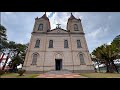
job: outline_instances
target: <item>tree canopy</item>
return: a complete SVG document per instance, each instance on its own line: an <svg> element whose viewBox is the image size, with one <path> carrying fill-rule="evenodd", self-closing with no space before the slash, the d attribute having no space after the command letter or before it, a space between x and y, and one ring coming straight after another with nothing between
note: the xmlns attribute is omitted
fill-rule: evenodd
<svg viewBox="0 0 120 90"><path fill-rule="evenodd" d="M115 60L120 58L120 35L119 35L115 37L112 42L111 45L107 45L105 44L98 47L94 50L93 49L92 55L93 55L96 57L91 59L96 62L100 62L102 65L102 63L106 65L107 69L106 72L114 72L114 71L118 72L118 68L117 67L114 63L114 59Z"/></svg>
<svg viewBox="0 0 120 90"><path fill-rule="evenodd" d="M6 32L7 31L5 27L4 26L0 24L0 52L1 50L1 49L6 48L4 47L8 45L6 39L7 41L7 37Z"/></svg>
<svg viewBox="0 0 120 90"><path fill-rule="evenodd" d="M0 24L0 52L4 52L1 50L5 49L9 49L9 53L14 53L11 55L13 56L9 56L11 57L11 61L10 61L8 66L14 71L17 69L17 66L20 66L18 65L23 64L25 58L26 52L26 51L28 44L23 44L17 43L13 41L8 41L7 38L6 31L7 31L5 27L4 26ZM6 61L4 64L4 68L6 66L7 60ZM10 54L8 54L10 55L12 54Z"/></svg>

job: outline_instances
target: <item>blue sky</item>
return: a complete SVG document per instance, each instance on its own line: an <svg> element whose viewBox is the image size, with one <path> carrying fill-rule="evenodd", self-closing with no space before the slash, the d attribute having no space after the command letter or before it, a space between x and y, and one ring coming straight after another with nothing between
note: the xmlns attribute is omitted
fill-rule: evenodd
<svg viewBox="0 0 120 90"><path fill-rule="evenodd" d="M120 12L72 12L73 14L76 18L80 18L82 23L85 34L85 36L90 53L91 52L97 47L105 43L110 43L115 37L116 36L120 34ZM31 33L32 32L35 20L36 17L40 17L45 13L43 12L1 12L1 24L5 26L7 29L7 34L8 40L10 40L14 41L18 43L27 43L30 41ZM67 20L70 16L70 12L47 12L47 16L49 17L51 25L52 30L53 29L55 28L57 23L59 23L61 24L61 28L66 29L67 21Z"/></svg>

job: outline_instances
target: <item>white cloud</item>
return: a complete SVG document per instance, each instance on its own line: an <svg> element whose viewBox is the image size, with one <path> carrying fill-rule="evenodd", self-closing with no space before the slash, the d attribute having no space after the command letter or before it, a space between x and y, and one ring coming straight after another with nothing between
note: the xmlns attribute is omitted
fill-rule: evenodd
<svg viewBox="0 0 120 90"><path fill-rule="evenodd" d="M31 35L32 34L28 33L27 32L26 37L29 41L31 37Z"/></svg>
<svg viewBox="0 0 120 90"><path fill-rule="evenodd" d="M8 14L12 14L14 12L4 12L2 13Z"/></svg>
<svg viewBox="0 0 120 90"><path fill-rule="evenodd" d="M52 12L46 12L47 17L49 17Z"/></svg>
<svg viewBox="0 0 120 90"><path fill-rule="evenodd" d="M60 23L61 24L61 28L66 29L67 22L67 18L68 19L70 15L66 12L59 12L61 13L55 12L55 14L52 14L54 15L50 18L51 28L52 29L56 28L57 25L56 24Z"/></svg>
<svg viewBox="0 0 120 90"><path fill-rule="evenodd" d="M111 42L113 41L111 41L107 43L107 45L111 45Z"/></svg>
<svg viewBox="0 0 120 90"><path fill-rule="evenodd" d="M90 50L91 51L100 45L108 42L112 41L112 40L116 35L120 34L120 29L119 31L120 25L120 13L112 12L108 13L110 12L73 12L73 15L77 18L78 18L82 19L83 31L84 29L86 39L87 41L88 46ZM2 12L1 23L3 25L7 28L7 34L8 40L12 40L18 43L19 42L23 43L27 43L30 41L31 33L32 32L36 16L37 17L41 17L45 12L26 12ZM55 25L59 23L61 24L61 28L66 29L67 21L70 16L70 12L59 12L51 13L53 12L48 12L46 13L50 20L51 25L51 29L57 28L55 27L58 25Z"/></svg>
<svg viewBox="0 0 120 90"><path fill-rule="evenodd" d="M98 29L93 31L93 32L87 34L87 36L95 39L97 38L97 36L101 34L102 28L101 27L99 28Z"/></svg>

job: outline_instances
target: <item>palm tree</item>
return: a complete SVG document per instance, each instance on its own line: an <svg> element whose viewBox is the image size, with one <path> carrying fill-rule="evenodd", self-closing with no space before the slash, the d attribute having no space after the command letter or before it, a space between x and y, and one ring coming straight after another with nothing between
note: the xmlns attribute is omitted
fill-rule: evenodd
<svg viewBox="0 0 120 90"><path fill-rule="evenodd" d="M5 49L8 45L7 40L6 42L7 38L6 35L7 37L6 32L6 28L2 25L0 23L0 54L1 58L0 59L0 64L5 54L4 52L3 54L3 49ZM2 55L2 56L1 57L1 55Z"/></svg>
<svg viewBox="0 0 120 90"><path fill-rule="evenodd" d="M4 45L3 46L4 41L5 43L7 39L6 35L7 37L6 32L6 28L4 26L0 24L0 51L1 51Z"/></svg>
<svg viewBox="0 0 120 90"><path fill-rule="evenodd" d="M114 70L118 73L119 73L118 70L118 69L114 63L115 58L116 59L118 59L119 55L118 52L120 51L114 46L116 45L105 45L105 44L101 46L97 48L97 49L92 52L92 54L96 56L100 61L100 62L105 64L107 68L106 71L107 72L113 72Z"/></svg>
<svg viewBox="0 0 120 90"><path fill-rule="evenodd" d="M114 60L118 59L119 57L119 53L120 51L117 47L116 49L116 45L112 44L108 46L109 52L108 51L109 55L108 53L110 61L112 65L112 68L116 70L117 73L119 73L117 66L114 64Z"/></svg>
<svg viewBox="0 0 120 90"><path fill-rule="evenodd" d="M96 61L98 66L99 72L100 72L98 61L98 60L95 55L90 54L91 58L94 63L94 66L93 64L95 72L97 72L96 65Z"/></svg>
<svg viewBox="0 0 120 90"><path fill-rule="evenodd" d="M10 48L16 48L14 55L11 59L12 59L9 63L9 67L13 70L11 71L16 71L17 70L17 66L19 66L19 65L24 63L25 56L26 54L26 50L27 46L24 44L18 44L11 42L13 43L9 45L11 45Z"/></svg>
<svg viewBox="0 0 120 90"><path fill-rule="evenodd" d="M113 44L117 47L115 48L119 48L120 50L120 35L116 36L113 40L111 44Z"/></svg>
<svg viewBox="0 0 120 90"><path fill-rule="evenodd" d="M102 56L101 51L102 46L99 47L94 50L93 49L92 55L96 56L95 57L94 60L97 62L99 73L100 71L99 65L105 62L104 61L104 60Z"/></svg>
<svg viewBox="0 0 120 90"><path fill-rule="evenodd" d="M0 23L0 40L7 40L6 35L7 37L6 32L6 28L2 25Z"/></svg>

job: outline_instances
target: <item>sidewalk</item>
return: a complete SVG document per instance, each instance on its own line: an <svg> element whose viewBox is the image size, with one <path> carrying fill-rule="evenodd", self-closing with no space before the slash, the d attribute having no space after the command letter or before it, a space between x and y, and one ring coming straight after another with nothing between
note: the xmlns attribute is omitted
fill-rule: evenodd
<svg viewBox="0 0 120 90"><path fill-rule="evenodd" d="M88 78L83 76L82 76L78 74L69 72L67 71L51 71L43 74L41 74L35 78Z"/></svg>

